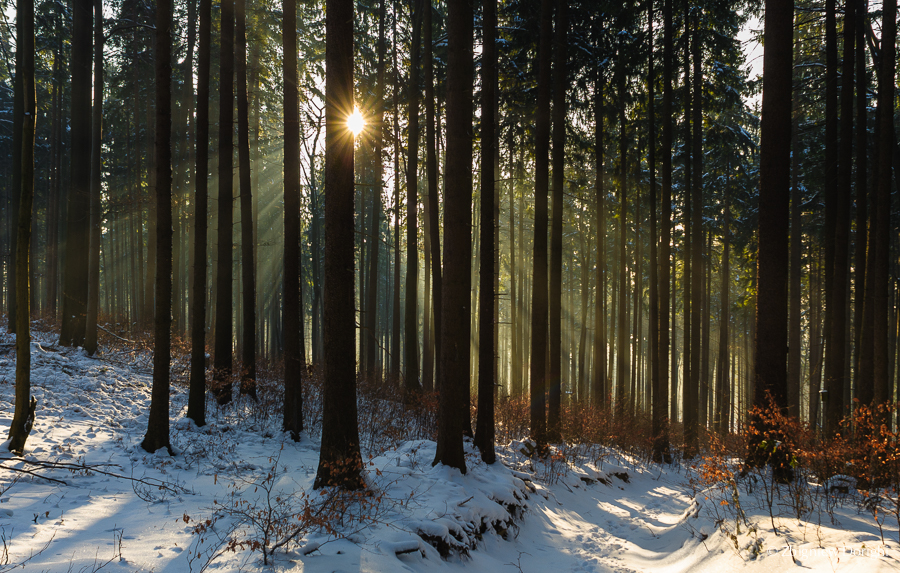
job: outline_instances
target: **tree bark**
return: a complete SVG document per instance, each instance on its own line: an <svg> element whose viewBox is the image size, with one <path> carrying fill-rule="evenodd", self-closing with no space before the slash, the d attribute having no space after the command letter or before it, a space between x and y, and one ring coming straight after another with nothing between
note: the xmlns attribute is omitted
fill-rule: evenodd
<svg viewBox="0 0 900 573"><path fill-rule="evenodd" d="M103 28L102 0L94 0L94 89L92 117L92 137L90 175L91 184L90 195L90 218L88 266L88 298L86 312L86 326L84 347L89 356L97 351L97 325L99 310L101 228L101 195L102 191L101 170L102 164L101 149L103 102L103 47L104 43Z"/></svg>
<svg viewBox="0 0 900 573"><path fill-rule="evenodd" d="M196 165L193 179L195 183L194 216L193 287L191 293L191 363L187 417L191 419L199 426L205 425L206 386L206 327L208 196L208 187L210 67L211 13L211 0L200 0L199 13L199 26L196 143Z"/></svg>
<svg viewBox="0 0 900 573"><path fill-rule="evenodd" d="M88 266L90 202L91 98L91 64L92 60L91 31L92 0L73 0L72 55L71 119L70 124L71 154L64 265L64 282L60 344L67 346L83 346L85 333L88 291Z"/></svg>
<svg viewBox="0 0 900 573"><path fill-rule="evenodd" d="M233 313L233 189L234 75L234 0L221 0L220 44L219 121L218 196L216 297L214 349L214 381L216 398L219 404L228 404L232 398L232 367L233 333L232 325Z"/></svg>
<svg viewBox="0 0 900 573"><path fill-rule="evenodd" d="M659 289L659 334L656 348L659 373L659 383L654 385L652 421L652 432L654 440L653 459L658 463L669 458L668 412L669 402L667 361L670 345L670 324L669 318L670 296L670 274L672 155L673 120L672 115L672 0L664 0L663 9L663 78L662 123L661 176L662 180L660 206ZM671 325L674 328L674 319Z"/></svg>
<svg viewBox="0 0 900 573"><path fill-rule="evenodd" d="M346 120L354 108L353 79L353 23L354 3L350 0L326 0L326 42L325 239L325 280L328 286L325 291L324 338L325 370L321 452L314 488L337 486L349 489L358 489L364 486L361 475L355 377L356 363L355 349L354 262L354 137L346 126Z"/></svg>
<svg viewBox="0 0 900 573"><path fill-rule="evenodd" d="M483 33L481 127L481 242L479 284L479 347L477 415L474 443L479 448L483 462L491 464L497 460L494 450L494 388L497 381L494 369L494 358L497 351L494 335L497 326L495 320L496 293L494 286L495 240L495 230L498 224L493 207L495 199L494 157L498 139L495 127L498 94L497 85L497 54L496 43L497 9L496 0L483 0Z"/></svg>
<svg viewBox="0 0 900 573"><path fill-rule="evenodd" d="M419 130L419 78L422 10L423 0L413 0L414 10L412 14L412 40L408 99L409 123L408 127L407 190L406 204L407 210L406 239L407 262L406 271L404 329L405 333L405 350L404 391L409 392L417 392L421 390L418 349L419 342L418 335L417 297L418 275L417 224Z"/></svg>
<svg viewBox="0 0 900 573"><path fill-rule="evenodd" d="M538 63L538 96L535 132L535 190L533 252L533 275L531 320L530 415L532 439L541 447L545 444L547 436L545 404L547 332L548 319L547 210L549 162L551 65L552 0L541 0L541 6Z"/></svg>
<svg viewBox="0 0 900 573"><path fill-rule="evenodd" d="M256 281L254 247L254 216L250 156L250 133L247 77L246 0L235 0L236 14L236 65L237 89L239 178L241 230L242 312L243 316L242 325L243 342L242 347L242 363L240 393L256 398Z"/></svg>
<svg viewBox="0 0 900 573"><path fill-rule="evenodd" d="M562 385L561 352L562 303L561 299L562 273L563 195L565 191L565 163L566 91L564 87L566 83L567 0L556 0L556 21L554 29L553 64L552 151L552 198L550 240L549 331L550 374L548 382L548 417L547 421L548 441L561 442L561 407Z"/></svg>
<svg viewBox="0 0 900 573"><path fill-rule="evenodd" d="M155 323L152 391L147 433L141 445L146 452L154 452L164 447L172 454L169 442L169 396L172 278L172 200L171 139L171 34L173 8L171 0L157 0L155 24L155 100L156 105L155 150L157 217L156 231L157 235L155 290Z"/></svg>
<svg viewBox="0 0 900 573"><path fill-rule="evenodd" d="M757 273L757 301L755 343L755 383L754 406L766 407L770 395L776 406L783 409L787 406L787 339L786 318L787 314L788 250L784 248L788 240L789 216L792 42L793 26L793 5L779 0L766 0L764 68L765 87L762 98L759 219L759 249Z"/></svg>
<svg viewBox="0 0 900 573"><path fill-rule="evenodd" d="M431 257L431 267L432 277L431 281L432 295L434 343L434 381L440 380L441 326L442 288L441 250L439 214L440 205L438 195L438 166L436 152L433 57L432 20L432 0L425 0L424 26L425 64L425 99L426 121L426 164L428 191L428 211L425 215L429 218Z"/></svg>
<svg viewBox="0 0 900 573"><path fill-rule="evenodd" d="M16 318L16 370L14 415L11 422L7 447L11 452L21 455L34 422L36 402L30 393L31 383L30 285L29 280L33 204L34 194L34 147L36 114L35 75L34 2L23 0L17 3L17 75L21 91L21 137L15 138L21 142L19 176L19 193L16 250L16 284L15 289L17 313Z"/></svg>
<svg viewBox="0 0 900 573"><path fill-rule="evenodd" d="M302 406L302 383L305 367L305 354L303 345L302 296L300 269L300 169L299 161L300 141L297 58L297 37L296 0L284 0L282 26L284 59L283 64L284 89L283 104L285 121L284 150L284 230L285 236L282 322L284 327L285 401L283 416L283 428L290 433L293 440L298 442L300 433L303 429ZM326 276L330 290L332 285L330 277ZM352 161L351 157L351 182L352 186ZM355 368L354 360L349 363ZM351 220L350 229L354 229Z"/></svg>
<svg viewBox="0 0 900 573"><path fill-rule="evenodd" d="M447 133L444 196L444 232L443 259L445 271L443 278L441 337L440 394L436 456L433 465L440 463L466 473L462 438L464 429L469 425L469 408L465 396L469 384L470 326L466 317L470 315L471 267L472 146L471 139L473 72L473 11L470 4L463 2L449 3L447 89Z"/></svg>

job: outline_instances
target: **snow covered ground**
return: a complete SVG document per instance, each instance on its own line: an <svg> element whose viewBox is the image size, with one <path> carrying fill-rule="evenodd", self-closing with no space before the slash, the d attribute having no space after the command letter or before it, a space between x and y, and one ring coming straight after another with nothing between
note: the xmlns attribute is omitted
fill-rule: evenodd
<svg viewBox="0 0 900 573"><path fill-rule="evenodd" d="M318 436L312 435L295 444L278 431L280 413L243 402L219 411L211 400L207 426L199 429L185 419L186 389L174 384L171 395L172 443L177 455L147 454L139 446L146 428L150 391L149 357L146 352L109 351L90 359L81 350L57 347L55 334L35 334L33 346L33 393L38 401L37 419L22 461L0 451L0 572L22 565L26 571L276 571L333 572L469 570L484 573L631 571L778 571L799 568L816 571L874 572L900 570L897 524L892 516L884 524L884 541L871 515L860 508L860 497L852 491L830 511L813 508L802 522L793 517L787 494L774 497L774 519L770 518L764 484L741 490L737 500L747 519L735 518L735 501L728 487L718 484L693 496L692 471L684 464L660 467L640 463L617 451L594 447L544 465L522 454L523 444L515 442L498 448L500 463L486 466L467 442L468 474L433 466L434 442L418 440L364 456L371 495L344 496L310 490L318 461ZM0 431L5 437L12 414L15 359L11 336L0 330ZM91 466L93 471L40 467L41 462ZM24 469L59 482L9 470Z"/></svg>

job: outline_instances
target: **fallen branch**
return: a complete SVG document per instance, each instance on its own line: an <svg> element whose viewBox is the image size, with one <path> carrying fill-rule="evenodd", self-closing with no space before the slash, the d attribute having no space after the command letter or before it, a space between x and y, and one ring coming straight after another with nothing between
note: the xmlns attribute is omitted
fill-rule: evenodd
<svg viewBox="0 0 900 573"><path fill-rule="evenodd" d="M154 487L174 493L187 493L188 489L151 478L146 479L123 475L101 469L103 467L108 467L122 468L115 464L98 464L94 465L60 462L26 460L21 458L0 458L0 462L18 462L44 469L64 469L72 472L88 471L141 484L150 487ZM38 474L24 468L16 468L0 464L0 468L33 475L40 478L68 485L66 482Z"/></svg>
<svg viewBox="0 0 900 573"><path fill-rule="evenodd" d="M135 345L137 344L137 342L130 340L124 338L114 333L109 330L98 324L97 327L105 332L110 335L124 342Z"/></svg>

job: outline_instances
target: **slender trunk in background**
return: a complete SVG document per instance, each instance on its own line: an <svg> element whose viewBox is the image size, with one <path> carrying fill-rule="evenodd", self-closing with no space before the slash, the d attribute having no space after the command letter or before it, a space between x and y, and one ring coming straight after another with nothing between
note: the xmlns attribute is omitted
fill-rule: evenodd
<svg viewBox="0 0 900 573"><path fill-rule="evenodd" d="M9 272L7 296L8 316L7 327L10 334L16 333L18 324L17 302L18 298L17 292L18 278L17 268L18 244L18 221L22 186L23 146L23 126L25 105L24 98L23 73L16 72L13 79L14 87L12 153L12 160L11 195L8 208L9 212L10 255L12 259L9 264ZM15 70L24 70L26 57L24 43L17 45L15 57ZM15 25L20 26L18 17ZM28 9L33 13L33 5ZM29 238L31 228L29 222ZM31 24L33 28L33 15Z"/></svg>
<svg viewBox="0 0 900 573"><path fill-rule="evenodd" d="M828 366L834 359L836 354L842 354L843 345L837 345L833 339L835 332L833 325L836 316L843 313L844 304L838 305L834 298L834 266L835 234L837 211L838 121L838 108L837 73L838 61L835 0L825 0L825 157L824 174L825 220L824 228L825 260L824 278L825 282L825 323L824 327L825 341L825 389L830 397L826 405L825 425L829 433L836 431L844 411L842 379L832 376L834 367Z"/></svg>
<svg viewBox="0 0 900 573"><path fill-rule="evenodd" d="M834 309L831 322L831 346L826 348L826 387L829 392L829 417L828 432L834 432L839 429L832 422L839 420L845 415L844 410L834 410L836 401L844 404L844 400L835 400L837 393L845 393L849 387L849 380L846 375L847 363L845 349L848 343L849 327L846 310L850 301L848 289L849 275L849 244L852 174L853 131L855 43L855 9L846 10L843 23L843 33L844 58L841 77L840 118L840 134L834 224L832 283L825 286L831 290ZM866 384L862 384L857 390L865 389Z"/></svg>
<svg viewBox="0 0 900 573"><path fill-rule="evenodd" d="M236 67L237 89L239 181L241 230L242 314L242 363L240 393L256 398L256 281L254 251L254 225L250 152L250 133L247 70L246 0L235 0L236 32Z"/></svg>
<svg viewBox="0 0 900 573"><path fill-rule="evenodd" d="M233 174L234 90L234 0L221 0L219 109L218 210L216 295L214 353L214 390L219 404L228 404L232 398L232 366L233 332L232 326L233 312L233 263L232 259L233 241Z"/></svg>
<svg viewBox="0 0 900 573"><path fill-rule="evenodd" d="M16 30L19 41L17 47L17 70L16 77L21 89L21 135L18 139L21 144L18 182L20 187L11 191L19 194L16 249L16 305L18 309L16 329L16 370L14 415L11 422L7 446L10 452L21 455L35 419L36 401L30 395L31 383L30 285L29 274L34 188L34 147L36 112L34 14L34 3L27 0L17 2L17 15Z"/></svg>
<svg viewBox="0 0 900 573"><path fill-rule="evenodd" d="M548 311L547 210L549 167L551 65L552 12L553 0L541 0L539 52L538 50L538 95L535 131L535 189L531 326L530 409L531 436L541 448L546 442L546 427L545 396Z"/></svg>
<svg viewBox="0 0 900 573"><path fill-rule="evenodd" d="M326 63L325 96L326 114L325 163L325 280L328 286L325 291L324 336L324 386L321 453L314 488L337 486L347 489L363 488L357 416L356 381L354 279L354 139L346 124L346 118L354 110L353 75L353 16L354 4L352 0L326 0Z"/></svg>
<svg viewBox="0 0 900 573"><path fill-rule="evenodd" d="M624 69L618 69L617 91L619 122L619 160L618 164L619 188L619 219L618 223L619 237L617 266L619 282L618 309L618 334L616 366L615 401L617 412L621 414L626 405L628 361L628 341L629 337L628 326L628 289L629 279L626 269L627 186L627 147L626 112L626 81ZM618 52L621 57L623 48L620 47Z"/></svg>
<svg viewBox="0 0 900 573"><path fill-rule="evenodd" d="M690 406L690 417L686 417L686 435L687 451L696 452L699 446L699 433L706 425L706 417L704 392L701 388L702 326L704 312L703 229L702 223L703 211L702 199L703 191L703 141L702 92L703 80L700 41L700 8L695 8L688 24L693 27L691 35L691 58L693 65L693 82L692 113L693 143L691 168L693 177L691 196L692 205L691 212L691 265L692 279L690 287L692 304L691 327L691 361L688 399Z"/></svg>
<svg viewBox="0 0 900 573"><path fill-rule="evenodd" d="M723 191L723 217L722 230L723 252L721 262L721 275L719 335L719 348L718 361L716 369L716 431L721 435L727 435L731 430L730 424L731 402L731 385L734 377L729 378L727 373L729 358L728 337L730 321L730 215L731 166L729 165Z"/></svg>
<svg viewBox="0 0 900 573"><path fill-rule="evenodd" d="M854 321L854 345L855 351L854 371L857 388L861 380L859 376L860 362L864 354L868 354L871 361L872 347L862 348L861 339L864 319L867 265L868 187L867 173L868 149L867 116L868 96L868 84L866 71L865 36L866 21L868 9L868 0L861 0L857 2L856 35L856 75L857 85L856 118L857 123L856 138L856 182L855 187L856 215L854 276L855 280Z"/></svg>
<svg viewBox="0 0 900 573"><path fill-rule="evenodd" d="M68 346L82 346L84 342L88 292L88 269L90 198L91 103L91 64L92 60L91 31L92 0L73 0L72 49L72 75L70 129L71 150L64 265L64 282L60 344Z"/></svg>
<svg viewBox="0 0 900 573"><path fill-rule="evenodd" d="M90 195L90 217L88 273L89 283L84 347L89 356L97 351L97 327L99 307L101 228L101 195L102 191L101 172L102 163L101 154L102 119L103 109L103 27L102 0L94 0L94 88L92 118L92 139L90 173L91 184ZM48 224L54 224L51 220Z"/></svg>
<svg viewBox="0 0 900 573"><path fill-rule="evenodd" d="M820 395L823 360L823 342L821 334L821 317L822 313L821 306L821 249L817 249L810 258L809 307L810 322L809 337L809 382L808 393L810 397L809 402L808 420L813 427L819 427Z"/></svg>
<svg viewBox="0 0 900 573"><path fill-rule="evenodd" d="M879 129L876 147L878 155L876 187L876 203L873 210L876 221L876 234L874 238L874 254L870 276L874 287L872 298L874 324L873 329L874 346L873 399L875 404L884 404L890 399L891 391L888 351L888 337L889 253L892 228L890 218L892 173L897 166L892 165L896 143L894 135L893 113L895 98L895 50L884 48L879 59L878 90L878 119ZM885 0L882 24L882 46L895 46L896 41L897 0Z"/></svg>
<svg viewBox="0 0 900 573"><path fill-rule="evenodd" d="M200 0L199 11L198 63L197 78L196 163L193 179L195 183L194 213L193 280L190 305L191 325L191 355L190 378L187 416L199 426L205 425L206 384L206 334L207 258L209 126L211 11L211 0Z"/></svg>
<svg viewBox="0 0 900 573"><path fill-rule="evenodd" d="M670 324L668 311L670 306L670 272L672 157L673 120L672 115L672 0L664 0L663 11L663 62L662 141L661 158L662 178L660 214L659 285L659 325L658 344L656 348L659 373L659 383L654 385L652 422L653 446L653 459L658 463L669 460L668 409L669 403L667 359L670 345ZM674 333L674 319L670 322Z"/></svg>
<svg viewBox="0 0 900 573"><path fill-rule="evenodd" d="M548 417L547 422L548 440L558 443L561 439L560 427L562 385L561 350L562 305L561 301L562 269L563 200L565 182L565 130L566 114L565 101L566 91L563 87L566 81L567 0L556 0L556 21L554 31L553 62L552 153L552 195L550 241L549 314L549 338L550 372L548 382Z"/></svg>
<svg viewBox="0 0 900 573"><path fill-rule="evenodd" d="M694 349L692 333L693 321L692 316L695 311L696 302L693 297L693 272L692 249L699 248L693 241L693 205L692 198L693 188L692 165L692 98L690 37L691 33L691 20L687 0L683 0L684 26L684 83L683 87L684 101L684 187L683 212L684 240L683 262L684 266L682 286L683 294L683 335L682 388L681 397L683 432L684 441L690 454L695 453L690 448L697 444L693 437L696 426L696 400L692 385L693 377L691 373Z"/></svg>
<svg viewBox="0 0 900 573"><path fill-rule="evenodd" d="M405 332L405 351L404 390L415 392L421 390L418 349L419 347L417 305L418 269L417 226L418 176L419 126L419 81L421 24L424 0L413 0L411 61L408 89L409 120L408 133L408 155L406 167L407 195L406 199L407 215L406 235L407 245L404 328Z"/></svg>
<svg viewBox="0 0 900 573"><path fill-rule="evenodd" d="M654 57L653 0L647 1L648 26L648 110L649 124L648 147L648 166L650 181L648 204L650 219L649 302L649 355L651 414L653 420L652 431L654 442L660 430L656 416L660 411L654 397L659 393L660 384L660 353L656 350L659 340L660 316L658 284L659 276L657 214L658 210L656 188L656 130L655 91L657 79L654 68Z"/></svg>
<svg viewBox="0 0 900 573"><path fill-rule="evenodd" d="M472 140L471 136L473 83L473 9L467 2L453 2L449 4L448 33L447 100L447 139L444 196L444 229L443 260L445 267L442 304L442 344L439 388L440 394L436 456L433 465L440 463L466 472L462 436L469 417L469 408L464 398L469 382L470 342L469 321L465 318L471 295Z"/></svg>
<svg viewBox="0 0 900 573"><path fill-rule="evenodd" d="M495 200L494 156L498 138L495 128L498 95L497 82L497 52L496 48L497 0L483 0L482 100L481 105L481 202L481 242L479 284L479 344L477 416L474 443L479 448L483 462L491 464L497 460L494 450L494 388L497 381L494 366L494 358L497 351L494 335L497 326L494 315L496 296L494 285L495 242L495 230L498 224L493 207Z"/></svg>
<svg viewBox="0 0 900 573"><path fill-rule="evenodd" d="M365 368L366 375L375 376L376 358L379 348L379 341L377 336L378 314L378 272L383 180L383 160L382 155L384 136L384 67L385 47L384 43L385 33L385 4L387 0L381 0L379 10L378 62L376 74L377 80L374 115L376 123L373 127L375 170L374 178L373 215L370 240L372 245L369 261L369 285L367 291L366 318L366 327L364 335L368 339Z"/></svg>
<svg viewBox="0 0 900 573"><path fill-rule="evenodd" d="M398 6L395 1L392 36L393 82L393 110L394 128L393 132L394 168L394 195L393 199L394 211L394 269L391 341L391 378L395 384L399 381L401 361L400 337L401 319L400 282L401 278L400 267L401 263L400 246L400 218L401 214L400 197L400 164L399 160L400 150L399 105L400 80L397 59L397 34L396 25Z"/></svg>
<svg viewBox="0 0 900 573"><path fill-rule="evenodd" d="M799 185L800 177L800 142L798 137L801 112L798 98L794 98L792 114L791 155L791 196L790 251L789 317L788 328L788 413L793 417L800 417L801 360L802 356L801 337L801 310L802 218L802 197ZM799 51L795 45L794 60L798 60ZM799 15L795 16L799 21Z"/></svg>
<svg viewBox="0 0 900 573"><path fill-rule="evenodd" d="M172 17L173 5L171 0L157 0L155 24L155 126L156 212L156 230L157 236L155 290L155 323L153 365L153 379L147 432L141 446L146 452L153 452L164 447L172 454L169 442L169 406L171 334L172 280L172 181L171 156L171 71Z"/></svg>
<svg viewBox="0 0 900 573"><path fill-rule="evenodd" d="M299 98L297 59L297 37L296 0L284 0L282 26L284 59L282 72L284 89L283 104L285 121L284 142L284 231L285 235L282 322L284 330L285 398L283 417L283 430L290 432L293 441L298 441L300 433L303 429L302 404L302 380L306 369L304 348L302 312L302 295L300 269L300 171L299 159L300 149ZM354 370L356 361L350 361ZM327 276L329 289L332 284ZM352 162L350 172L352 177Z"/></svg>
<svg viewBox="0 0 900 573"><path fill-rule="evenodd" d="M604 303L606 299L605 284L606 260L606 213L604 179L604 129L602 77L600 66L596 64L594 82L594 117L595 155L595 221L598 237L595 283L596 298L594 326L594 361L592 377L592 404L599 408L606 405L607 391L607 345ZM600 22L596 16L594 36L599 35Z"/></svg>
<svg viewBox="0 0 900 573"><path fill-rule="evenodd" d="M440 380L441 328L442 286L441 247L439 212L440 206L438 196L438 169L436 149L433 58L432 17L432 0L424 0L425 92L426 132L426 164L428 192L428 211L426 215L430 226L431 268L432 277L431 281L432 295L434 346L434 381Z"/></svg>

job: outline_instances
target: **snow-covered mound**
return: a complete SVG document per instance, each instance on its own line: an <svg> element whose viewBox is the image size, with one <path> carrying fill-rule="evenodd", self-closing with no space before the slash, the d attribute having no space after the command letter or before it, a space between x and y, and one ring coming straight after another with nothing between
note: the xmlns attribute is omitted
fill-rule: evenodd
<svg viewBox="0 0 900 573"><path fill-rule="evenodd" d="M21 564L28 571L255 571L410 571L457 570L498 572L788 570L799 565L812 570L873 572L898 569L896 531L885 523L885 543L870 515L859 511L851 492L819 522L799 521L777 506L774 518L768 515L765 488L738 494L745 514L738 532L724 521L712 489L693 491L687 466L647 466L609 448L569 446L543 461L534 458L526 441L498 446L498 463L486 466L470 442L466 442L467 473L432 464L436 445L426 440L407 441L363 460L367 492L349 494L311 490L318 461L318 439L305 436L298 444L279 431L280 410L243 400L221 410L210 400L207 425L200 429L184 418L187 389L173 383L171 395L172 442L176 455L145 453L139 446L146 428L150 394L149 353L119 351L88 358L82 350L56 347L54 335L37 333L33 345L33 394L38 399L37 419L22 460L0 452L0 541L0 572ZM12 414L15 359L11 336L0 330L0 432L6 433Z"/></svg>

